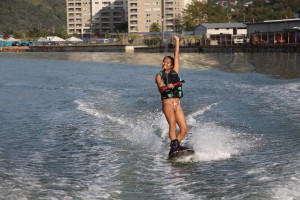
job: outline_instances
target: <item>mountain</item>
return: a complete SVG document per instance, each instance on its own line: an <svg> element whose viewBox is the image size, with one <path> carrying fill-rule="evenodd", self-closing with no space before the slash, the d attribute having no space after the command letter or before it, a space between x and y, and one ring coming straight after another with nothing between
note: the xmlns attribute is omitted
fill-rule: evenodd
<svg viewBox="0 0 300 200"><path fill-rule="evenodd" d="M64 30L66 27L66 9L65 0L0 0L0 33L14 33L20 31L27 31L34 28L46 30L54 32L58 32Z"/></svg>

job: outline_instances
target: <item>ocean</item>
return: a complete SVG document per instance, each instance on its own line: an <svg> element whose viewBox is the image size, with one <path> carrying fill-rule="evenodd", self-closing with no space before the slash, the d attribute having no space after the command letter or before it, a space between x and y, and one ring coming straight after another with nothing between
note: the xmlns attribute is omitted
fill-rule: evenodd
<svg viewBox="0 0 300 200"><path fill-rule="evenodd" d="M185 113L189 130L182 144L193 148L196 154L188 159L173 161L167 159L169 150L168 125L161 109L161 100L154 80L155 76L160 70L163 57L171 53L58 53L0 53L0 200L82 200L115 199L119 200L216 199L265 199L291 200L300 199L300 55L295 53L180 53L181 77L186 81L183 86L184 96L180 101Z"/></svg>

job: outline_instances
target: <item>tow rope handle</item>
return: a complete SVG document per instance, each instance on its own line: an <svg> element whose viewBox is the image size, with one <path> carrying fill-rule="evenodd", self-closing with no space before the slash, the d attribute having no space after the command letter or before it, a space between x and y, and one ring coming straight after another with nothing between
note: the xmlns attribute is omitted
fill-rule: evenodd
<svg viewBox="0 0 300 200"><path fill-rule="evenodd" d="M168 90L169 89L171 89L167 87L169 86L164 86L160 88L159 89L160 93L162 93ZM175 87L176 87L183 84L184 83L186 82L183 80L178 82L177 82L172 85Z"/></svg>

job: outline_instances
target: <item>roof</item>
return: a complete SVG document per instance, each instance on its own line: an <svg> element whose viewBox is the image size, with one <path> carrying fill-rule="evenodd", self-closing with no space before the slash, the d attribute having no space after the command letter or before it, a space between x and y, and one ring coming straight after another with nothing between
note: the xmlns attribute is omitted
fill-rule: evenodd
<svg viewBox="0 0 300 200"><path fill-rule="evenodd" d="M60 42L65 41L65 40L59 37L55 36L49 41L54 42Z"/></svg>
<svg viewBox="0 0 300 200"><path fill-rule="evenodd" d="M292 22L300 22L300 18L297 18L293 19L289 19L275 20L269 20L262 22L248 23L246 24L249 25L264 24L271 23L277 23Z"/></svg>
<svg viewBox="0 0 300 200"><path fill-rule="evenodd" d="M42 37L38 38L37 42L38 41L41 42L45 42L49 40L45 39L47 38Z"/></svg>
<svg viewBox="0 0 300 200"><path fill-rule="evenodd" d="M199 26L203 26L207 28L238 28L236 27L242 28L246 28L246 24L242 23L204 23Z"/></svg>
<svg viewBox="0 0 300 200"><path fill-rule="evenodd" d="M9 38L5 41L10 42L20 41L20 39L16 39L12 37Z"/></svg>
<svg viewBox="0 0 300 200"><path fill-rule="evenodd" d="M68 41L76 41L80 42L84 41L80 39L75 37L71 37L65 40Z"/></svg>

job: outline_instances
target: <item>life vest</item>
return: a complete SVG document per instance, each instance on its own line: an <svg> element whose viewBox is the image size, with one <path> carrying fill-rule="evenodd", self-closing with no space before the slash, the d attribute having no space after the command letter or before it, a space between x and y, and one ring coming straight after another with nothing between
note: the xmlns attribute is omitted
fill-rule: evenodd
<svg viewBox="0 0 300 200"><path fill-rule="evenodd" d="M171 69L169 74L165 73L165 71L163 70L158 73L161 77L163 82L163 86L166 86L171 83L173 84L181 81L181 79L176 71ZM178 85L180 86L174 87L172 90L171 88L160 94L162 99L173 98L182 98L183 96L183 94L182 85Z"/></svg>

